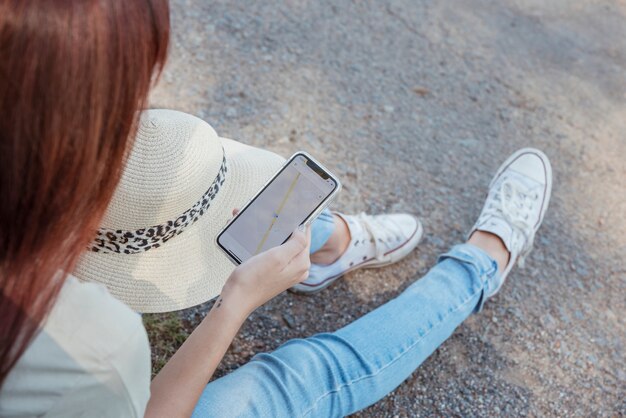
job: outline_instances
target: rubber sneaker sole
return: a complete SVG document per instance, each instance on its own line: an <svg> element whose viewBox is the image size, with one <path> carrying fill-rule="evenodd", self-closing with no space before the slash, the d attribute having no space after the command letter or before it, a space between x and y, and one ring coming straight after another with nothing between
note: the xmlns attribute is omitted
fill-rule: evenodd
<svg viewBox="0 0 626 418"><path fill-rule="evenodd" d="M289 291L299 294L314 294L319 292L326 288L349 272L363 268L369 269L380 268L396 263L411 253L417 246L423 237L423 227L420 221L416 217L417 228L409 238L403 243L394 249L384 255L391 255L388 261L381 262L374 258L368 259L347 269L339 274L329 277L318 283L314 284L310 284L300 283L290 288Z"/></svg>

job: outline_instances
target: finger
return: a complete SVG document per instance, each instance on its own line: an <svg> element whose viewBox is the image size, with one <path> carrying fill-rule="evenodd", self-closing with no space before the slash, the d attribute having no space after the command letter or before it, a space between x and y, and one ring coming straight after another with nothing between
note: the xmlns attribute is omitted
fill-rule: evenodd
<svg viewBox="0 0 626 418"><path fill-rule="evenodd" d="M285 267L282 272L286 277L290 277L297 282L301 276L305 274L308 276L308 272L310 268L310 256L307 250L303 249L300 253L293 258Z"/></svg>
<svg viewBox="0 0 626 418"><path fill-rule="evenodd" d="M307 270L310 266L310 241L309 237L310 235L305 229L305 235L306 243L300 252L293 257L287 264L288 266L293 264L296 269L300 266L304 266Z"/></svg>
<svg viewBox="0 0 626 418"><path fill-rule="evenodd" d="M297 279L297 283L300 283L306 280L309 276L309 271L307 270Z"/></svg>
<svg viewBox="0 0 626 418"><path fill-rule="evenodd" d="M302 262L306 262L306 270L310 265L310 256L311 234L311 228L309 224L304 231L305 236L306 244L303 249L290 260L288 264L291 264L295 262L298 264L302 264Z"/></svg>
<svg viewBox="0 0 626 418"><path fill-rule="evenodd" d="M293 258L297 256L303 251L307 251L307 241L305 232L298 230L296 230L286 242L279 246L271 248L252 257L248 261L257 260L264 260L263 262L268 263L273 266L279 267L281 271L290 263Z"/></svg>
<svg viewBox="0 0 626 418"><path fill-rule="evenodd" d="M306 233L307 244L306 248L307 252L309 252L311 245L311 225L307 225L305 233Z"/></svg>
<svg viewBox="0 0 626 418"><path fill-rule="evenodd" d="M308 242L306 234L302 230L296 229L289 239L283 244L270 250L279 253L282 258L288 262L299 254L307 248Z"/></svg>
<svg viewBox="0 0 626 418"><path fill-rule="evenodd" d="M236 216L240 211L238 208L234 208L232 211L232 216Z"/></svg>

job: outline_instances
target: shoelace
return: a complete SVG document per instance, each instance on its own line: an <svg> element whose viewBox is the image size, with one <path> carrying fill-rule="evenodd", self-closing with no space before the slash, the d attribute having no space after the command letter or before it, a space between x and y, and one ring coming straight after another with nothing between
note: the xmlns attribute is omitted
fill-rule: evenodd
<svg viewBox="0 0 626 418"><path fill-rule="evenodd" d="M362 212L355 217L362 225L372 238L375 246L375 256L377 260L382 260L387 249L382 245L380 239L384 243L388 242L389 237L394 236L402 236L402 232L398 226L393 223L389 223L389 225L383 225L374 217L366 214ZM394 230L389 229L393 225Z"/></svg>
<svg viewBox="0 0 626 418"><path fill-rule="evenodd" d="M484 213L505 219L508 223L522 235L524 239L519 255L518 262L520 268L524 266L525 259L532 247L534 238L534 228L529 219L535 203L539 198L539 191L540 185L533 187L529 187L517 180L508 177L503 179L486 209ZM516 240L513 246L518 246L521 244Z"/></svg>

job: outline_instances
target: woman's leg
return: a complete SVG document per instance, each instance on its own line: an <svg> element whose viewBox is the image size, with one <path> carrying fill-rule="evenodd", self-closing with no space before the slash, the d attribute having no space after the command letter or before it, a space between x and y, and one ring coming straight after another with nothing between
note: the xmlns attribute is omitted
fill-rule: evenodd
<svg viewBox="0 0 626 418"><path fill-rule="evenodd" d="M455 247L441 258L435 267L396 298L336 332L320 334L306 339L290 340L274 352L256 355L250 362L228 375L208 384L197 405L194 416L245 417L253 416L284 417L316 416L330 417L347 415L374 403L399 385L474 311L480 310L486 294L499 285L498 266L489 255L473 245L464 244Z"/></svg>
<svg viewBox="0 0 626 418"><path fill-rule="evenodd" d="M247 364L230 374L207 385L193 416L266 416L277 417L320 416L327 417L347 415L374 403L395 388L415 370L454 330L470 314L481 309L485 300L496 293L517 260L525 257L531 249L535 234L543 219L550 199L552 178L549 160L541 151L528 148L515 152L499 168L493 180L482 212L472 230L470 243L457 246L440 258L438 264L396 298L336 332L320 334L310 338L289 341L272 353L257 355Z"/></svg>
<svg viewBox="0 0 626 418"><path fill-rule="evenodd" d="M308 278L292 287L291 290L297 293L309 294L318 292L327 287L346 273L359 268L370 268L387 266L400 260L412 252L422 238L423 229L418 219L412 215L399 213L375 215L343 215L326 211L315 222L312 229L311 264Z"/></svg>
<svg viewBox="0 0 626 418"><path fill-rule="evenodd" d="M336 228L333 215L329 209L325 209L313 222L311 225L311 240L310 253L312 254L317 252L326 245L333 234L336 233Z"/></svg>

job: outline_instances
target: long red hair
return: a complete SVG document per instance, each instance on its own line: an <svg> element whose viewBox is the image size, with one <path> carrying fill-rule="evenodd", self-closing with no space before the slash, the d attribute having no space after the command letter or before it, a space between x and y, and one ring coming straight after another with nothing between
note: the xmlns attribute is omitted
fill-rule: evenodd
<svg viewBox="0 0 626 418"><path fill-rule="evenodd" d="M134 134L139 109L143 107L151 85L162 69L166 58L169 35L169 9L167 0L0 0L0 386L34 336L53 305L65 278L94 234L116 187Z"/></svg>

